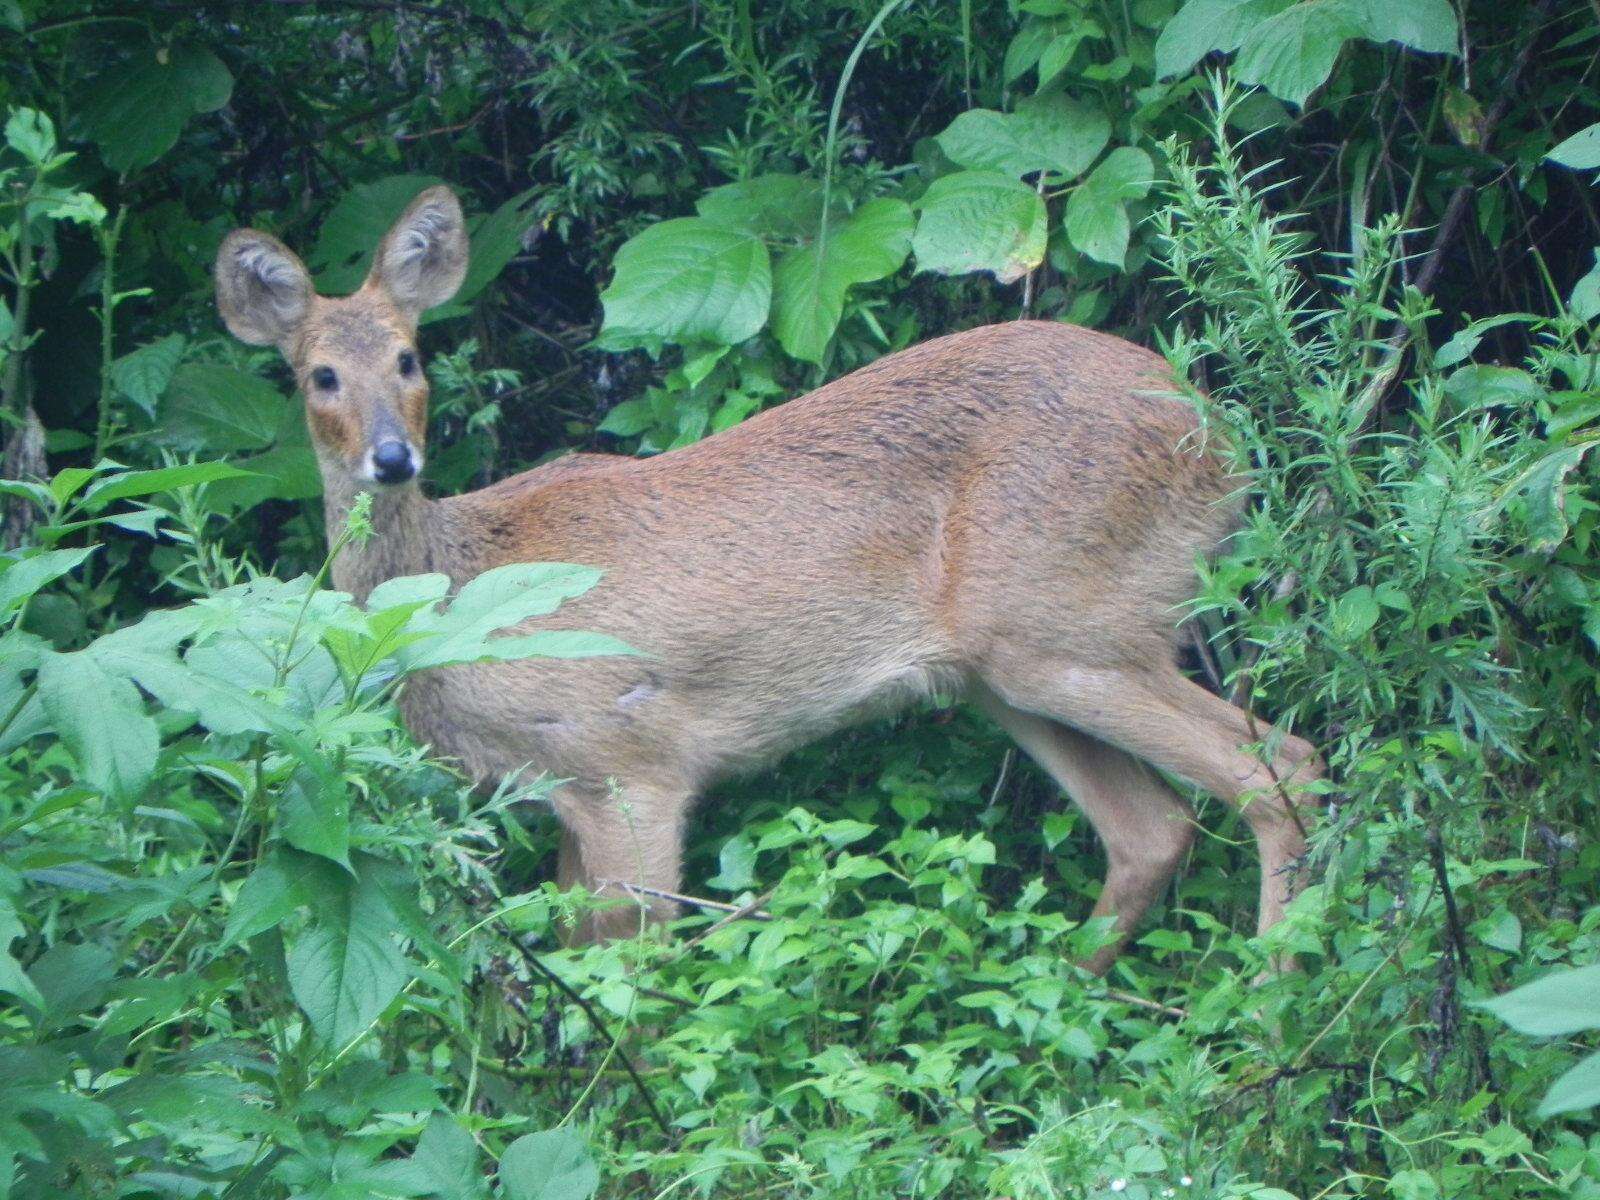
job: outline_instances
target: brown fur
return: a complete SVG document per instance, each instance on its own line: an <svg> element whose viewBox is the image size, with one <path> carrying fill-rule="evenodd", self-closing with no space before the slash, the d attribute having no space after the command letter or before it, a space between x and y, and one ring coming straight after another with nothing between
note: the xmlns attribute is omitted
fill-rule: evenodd
<svg viewBox="0 0 1600 1200"><path fill-rule="evenodd" d="M602 568L602 583L531 627L594 629L629 641L644 657L501 662L436 670L410 681L401 703L412 732L486 781L531 765L564 780L554 804L566 830L561 877L604 890L623 880L670 892L677 887L683 824L693 798L718 778L768 761L849 722L935 693L967 695L996 719L1084 808L1106 845L1110 868L1095 915L1113 914L1125 935L1172 875L1192 839L1189 807L1143 764L1149 761L1242 807L1261 850L1261 928L1279 919L1304 838L1283 797L1319 773L1310 744L1272 731L1187 680L1173 667L1178 608L1193 593L1196 557L1211 553L1236 525L1239 489L1158 357L1112 336L1059 324L1022 321L944 337L904 351L697 444L647 460L576 455L463 496L429 501L413 484L377 491L374 541L340 556L334 580L360 596L393 574L443 570L459 584L491 566L518 561L572 561ZM410 343L413 316L376 275L354 298L309 300L299 321L275 336L302 376L323 362L360 381L342 410L309 414L322 460L331 530L363 485L352 470L385 406L399 413L420 448L423 395L393 388L393 351ZM232 311L251 285L230 278L239 252L223 246L218 295L231 328L257 331L275 318ZM591 921L589 936L628 932L638 917L616 909ZM1278 745L1270 764L1240 748L1263 737ZM1116 951L1109 947L1089 964L1103 970ZM265 234L231 234L248 248Z"/></svg>

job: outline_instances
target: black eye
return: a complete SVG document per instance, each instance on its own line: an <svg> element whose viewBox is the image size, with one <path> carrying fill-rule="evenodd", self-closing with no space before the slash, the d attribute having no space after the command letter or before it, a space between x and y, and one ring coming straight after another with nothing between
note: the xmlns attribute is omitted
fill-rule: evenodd
<svg viewBox="0 0 1600 1200"><path fill-rule="evenodd" d="M417 362L415 354L409 350L402 350L398 357L398 366L400 373L404 376L411 376L417 370Z"/></svg>
<svg viewBox="0 0 1600 1200"><path fill-rule="evenodd" d="M338 376L332 368L325 366L318 366L311 373L312 382L319 390L328 391L336 390L338 383Z"/></svg>

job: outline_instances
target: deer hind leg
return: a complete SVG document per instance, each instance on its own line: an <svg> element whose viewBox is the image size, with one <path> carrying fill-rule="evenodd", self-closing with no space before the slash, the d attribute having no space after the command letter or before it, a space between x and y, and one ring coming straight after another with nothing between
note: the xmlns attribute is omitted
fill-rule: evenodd
<svg viewBox="0 0 1600 1200"><path fill-rule="evenodd" d="M1082 964L1097 975L1106 972L1141 918L1177 870L1194 839L1193 814L1189 807L1139 760L1113 746L1056 722L1011 706L981 687L973 700L1058 782L1089 819L1107 852L1107 874L1091 917L1114 916L1118 941L1099 950Z"/></svg>
<svg viewBox="0 0 1600 1200"><path fill-rule="evenodd" d="M1278 923L1299 882L1295 869L1306 848L1305 834L1311 809L1304 788L1323 773L1312 745L1299 738L1281 735L1267 722L1250 720L1242 711L1191 682L1170 666L1116 668L1050 661L1036 654L1017 656L987 682L1008 704L1061 722L1106 741L1212 793L1240 810L1256 840L1262 868L1258 933ZM1256 741L1278 748L1267 762L1242 748Z"/></svg>
<svg viewBox="0 0 1600 1200"><path fill-rule="evenodd" d="M635 936L646 926L672 920L677 905L653 892L677 892L681 869L683 829L691 798L687 790L634 786L612 789L568 782L557 789L551 798L563 828L558 867L558 881L564 889L579 884L605 900L617 902L585 913L569 937L578 944Z"/></svg>

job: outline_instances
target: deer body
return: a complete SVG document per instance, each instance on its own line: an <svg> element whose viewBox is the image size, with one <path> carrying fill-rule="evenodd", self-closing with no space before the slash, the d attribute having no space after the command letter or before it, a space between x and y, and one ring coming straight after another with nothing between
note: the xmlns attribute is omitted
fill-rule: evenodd
<svg viewBox="0 0 1600 1200"><path fill-rule="evenodd" d="M393 575L442 570L458 584L495 565L562 560L601 568L600 584L531 626L596 630L624 639L642 657L494 662L434 670L410 681L401 703L411 731L485 781L531 765L566 781L553 795L565 831L561 876L602 891L626 883L676 891L684 821L695 796L717 779L768 761L852 721L934 694L967 696L995 718L1085 809L1107 847L1110 868L1095 914L1113 914L1126 933L1169 878L1193 837L1188 806L1143 765L1148 761L1242 806L1262 852L1261 926L1280 916L1303 840L1294 791L1318 773L1310 744L1271 731L1184 678L1174 667L1177 609L1194 591L1196 557L1211 553L1236 525L1240 482L1206 441L1161 359L1117 338L1048 322L1018 322L945 337L904 351L697 444L645 460L579 454L460 497L429 501L414 484L422 424L416 382L309 415L323 470L331 530L359 490L374 490L374 538L335 563L335 584L360 596ZM366 289L343 301L309 296L274 335L313 390L359 328L383 370L408 352L417 312L452 292L465 259L454 197L439 188L421 195L385 241ZM265 235L242 231L219 255L219 295L231 328L248 336L279 319L273 276L290 280L298 261ZM638 916L624 909L593 914L587 935L628 933ZM1241 748L1266 738L1276 749L1266 763ZM405 249L421 283L405 290Z"/></svg>

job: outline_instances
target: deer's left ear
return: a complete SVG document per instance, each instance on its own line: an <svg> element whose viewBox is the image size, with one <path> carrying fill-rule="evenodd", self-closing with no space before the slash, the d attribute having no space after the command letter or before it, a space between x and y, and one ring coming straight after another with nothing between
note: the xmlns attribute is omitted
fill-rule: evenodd
<svg viewBox="0 0 1600 1200"><path fill-rule="evenodd" d="M366 285L382 288L414 325L424 311L448 301L459 289L467 271L468 245L463 214L457 198L447 186L436 186L423 191L414 199L380 243Z"/></svg>

